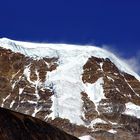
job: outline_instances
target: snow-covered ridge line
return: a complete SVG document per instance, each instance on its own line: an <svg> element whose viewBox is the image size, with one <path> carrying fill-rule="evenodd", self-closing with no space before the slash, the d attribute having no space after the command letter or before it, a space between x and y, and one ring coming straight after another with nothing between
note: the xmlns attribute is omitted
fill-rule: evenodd
<svg viewBox="0 0 140 140"><path fill-rule="evenodd" d="M58 57L60 58L61 56L70 57L70 58L78 55L87 59L92 56L94 56L100 58L109 58L120 70L125 72L134 76L140 81L140 77L125 63L122 60L118 58L112 53L108 51L101 48L95 46L81 45L60 44L44 43L38 43L26 42L11 40L7 38L1 38L0 41L0 46L7 49L10 49L15 52L19 52L27 56L34 57Z"/></svg>

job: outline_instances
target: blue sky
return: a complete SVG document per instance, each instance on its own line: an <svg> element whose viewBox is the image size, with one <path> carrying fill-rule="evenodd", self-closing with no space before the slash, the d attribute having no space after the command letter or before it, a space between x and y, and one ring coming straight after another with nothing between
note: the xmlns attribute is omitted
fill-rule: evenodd
<svg viewBox="0 0 140 140"><path fill-rule="evenodd" d="M71 43L74 44L90 44L102 46L106 45L108 49L114 50L127 59L133 58L138 60L140 52L139 50L140 42L140 0L1 0L0 3L1 6L0 11L0 37L7 37L12 39L28 41L43 42Z"/></svg>

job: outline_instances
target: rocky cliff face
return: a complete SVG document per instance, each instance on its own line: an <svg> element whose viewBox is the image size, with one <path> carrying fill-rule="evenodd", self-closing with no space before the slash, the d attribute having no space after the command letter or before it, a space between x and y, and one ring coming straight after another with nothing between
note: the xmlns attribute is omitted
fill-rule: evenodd
<svg viewBox="0 0 140 140"><path fill-rule="evenodd" d="M77 140L79 139L66 133L53 126L38 119L25 115L15 112L2 108L0 108L0 139L3 140L41 140L39 139L44 140Z"/></svg>
<svg viewBox="0 0 140 140"><path fill-rule="evenodd" d="M124 63L111 53L96 47L88 47L54 44L35 44L2 39L0 42L1 47L0 50L0 103L1 107L7 108L13 110L36 117L55 125L69 133L78 137L84 135L90 135L100 140L109 140L120 139L135 140L139 139L140 129L140 80L139 76L129 69Z"/></svg>

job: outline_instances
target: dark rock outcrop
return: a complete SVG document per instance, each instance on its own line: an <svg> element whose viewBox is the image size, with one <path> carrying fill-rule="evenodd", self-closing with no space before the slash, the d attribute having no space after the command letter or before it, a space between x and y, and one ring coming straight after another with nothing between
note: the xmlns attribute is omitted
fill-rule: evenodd
<svg viewBox="0 0 140 140"><path fill-rule="evenodd" d="M79 139L75 137L70 135L59 129L47 123L35 118L25 115L15 112L8 110L9 109L0 108L0 140L77 140Z"/></svg>

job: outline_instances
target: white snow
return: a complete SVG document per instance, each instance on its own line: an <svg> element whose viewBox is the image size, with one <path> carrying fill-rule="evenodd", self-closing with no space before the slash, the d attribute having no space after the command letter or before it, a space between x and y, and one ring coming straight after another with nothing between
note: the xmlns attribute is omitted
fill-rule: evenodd
<svg viewBox="0 0 140 140"><path fill-rule="evenodd" d="M21 95L24 89L25 88L19 88L19 95Z"/></svg>
<svg viewBox="0 0 140 140"><path fill-rule="evenodd" d="M39 78L39 74L37 70L35 72L37 76L37 80L33 81L31 81L30 76L30 65L29 65L25 67L23 74L25 75L27 79L31 84L35 86L35 94L34 94L37 98L39 101L40 97L38 93L38 88L40 85L41 84Z"/></svg>
<svg viewBox="0 0 140 140"><path fill-rule="evenodd" d="M85 83L84 86L85 91L88 95L91 101L93 101L95 105L97 113L98 112L99 113L97 109L98 105L101 100L107 98L104 96L103 87L102 86L104 82L102 77L100 78L96 81L96 82L92 84L88 83Z"/></svg>
<svg viewBox="0 0 140 140"><path fill-rule="evenodd" d="M125 80L125 81L133 92L139 97L140 97L140 95L134 91L134 90L125 78L124 76L123 76ZM131 94L127 95L131 97Z"/></svg>
<svg viewBox="0 0 140 140"><path fill-rule="evenodd" d="M4 98L3 99L3 103L2 101L1 107L5 106L4 105L4 103L11 95L11 93L8 95Z"/></svg>
<svg viewBox="0 0 140 140"><path fill-rule="evenodd" d="M27 100L28 101L22 100L21 103L26 103L27 102L31 104L37 104L37 101Z"/></svg>
<svg viewBox="0 0 140 140"><path fill-rule="evenodd" d="M81 140L94 140L96 139L88 135L86 135L78 138Z"/></svg>
<svg viewBox="0 0 140 140"><path fill-rule="evenodd" d="M38 107L35 107L34 112L32 115L32 117L35 117L37 113L41 110L42 107L36 108Z"/></svg>
<svg viewBox="0 0 140 140"><path fill-rule="evenodd" d="M117 125L118 123L110 121L107 121L113 125Z"/></svg>
<svg viewBox="0 0 140 140"><path fill-rule="evenodd" d="M13 90L16 84L16 83L15 81L12 85L12 90Z"/></svg>
<svg viewBox="0 0 140 140"><path fill-rule="evenodd" d="M103 62L101 62L100 65L101 71L103 71Z"/></svg>
<svg viewBox="0 0 140 140"><path fill-rule="evenodd" d="M108 79L113 81L114 83L114 79L108 76L107 77Z"/></svg>
<svg viewBox="0 0 140 140"><path fill-rule="evenodd" d="M108 132L115 134L117 133L117 131L113 129L109 129L111 130L108 130Z"/></svg>
<svg viewBox="0 0 140 140"><path fill-rule="evenodd" d="M129 102L125 104L126 106L126 111L125 109L124 114L131 115L129 116L134 116L138 118L140 118L140 106L136 105L131 102Z"/></svg>
<svg viewBox="0 0 140 140"><path fill-rule="evenodd" d="M31 104L37 104L37 101L33 101L29 100L27 102Z"/></svg>
<svg viewBox="0 0 140 140"><path fill-rule="evenodd" d="M33 84L33 83L30 79L30 65L29 65L27 66L26 66L23 73L26 77L29 82Z"/></svg>
<svg viewBox="0 0 140 140"><path fill-rule="evenodd" d="M35 88L35 95L37 98L38 101L40 98L39 94L38 93L38 87L40 87L40 85L39 74L37 70L35 72L37 76L37 80L35 82L34 80Z"/></svg>
<svg viewBox="0 0 140 140"><path fill-rule="evenodd" d="M90 58L88 57L93 56L101 58L109 58L120 70L130 74L134 76L140 81L140 77L124 62L118 58L112 53L108 51L101 48L95 46L79 45L60 44L42 43L35 43L18 41L12 40L5 38L1 38L0 41L0 46L5 48L10 49L15 52L19 52L28 56L35 57L40 56L38 57L43 57L47 56L49 57L51 56L58 57L61 52L63 52L64 55L66 53L64 52L70 51L71 57L74 53L74 52L78 55L82 55L86 57L84 58Z"/></svg>
<svg viewBox="0 0 140 140"><path fill-rule="evenodd" d="M93 120L90 125L91 127L99 123L100 124L107 124L107 122L99 118L97 118Z"/></svg>
<svg viewBox="0 0 140 140"><path fill-rule="evenodd" d="M121 91L117 88L115 89L119 92Z"/></svg>
<svg viewBox="0 0 140 140"><path fill-rule="evenodd" d="M10 108L12 108L12 107L15 102L15 100L13 100L10 105Z"/></svg>
<svg viewBox="0 0 140 140"><path fill-rule="evenodd" d="M76 52L72 50L73 51L73 55L71 57L71 54L69 50L64 53L63 50L61 55L60 53L59 66L56 70L47 73L46 80L46 86L48 86L51 84L53 84L54 89L54 96L52 97L53 103L51 110L53 111L49 117L55 118L56 117L66 118L70 120L73 123L80 124L84 124L83 120L81 119L82 115L82 105L81 92L82 92L84 87L82 82L81 75L83 71L82 66L86 63L87 59L84 58L84 56L77 55L77 53Z"/></svg>

